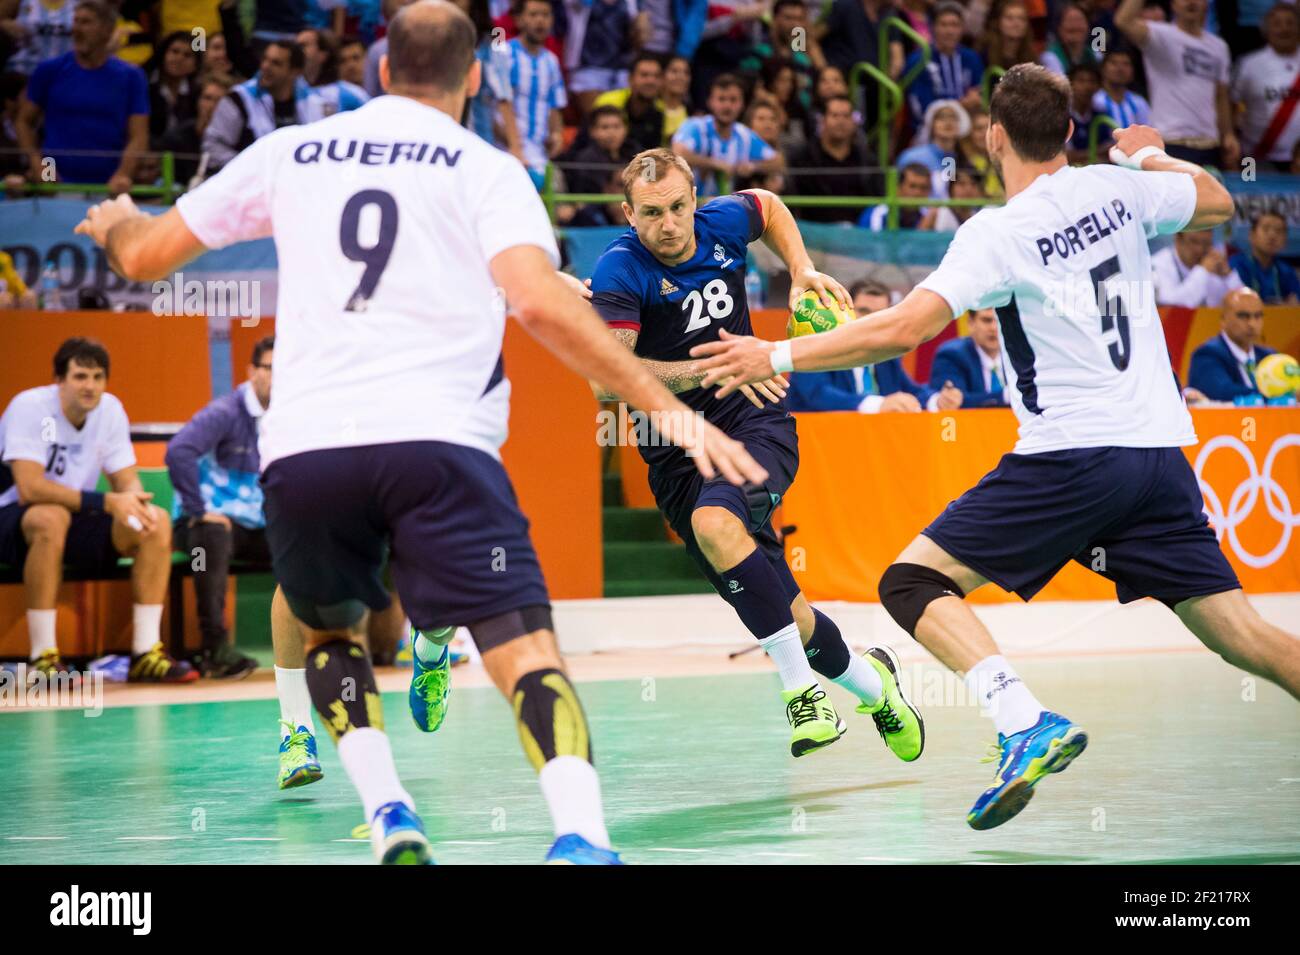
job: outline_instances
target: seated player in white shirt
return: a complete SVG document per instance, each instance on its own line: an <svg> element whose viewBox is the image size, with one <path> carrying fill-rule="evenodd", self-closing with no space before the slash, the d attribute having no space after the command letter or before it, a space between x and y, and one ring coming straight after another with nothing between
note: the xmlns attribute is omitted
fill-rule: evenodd
<svg viewBox="0 0 1300 955"><path fill-rule="evenodd" d="M108 392L109 354L99 342L79 337L66 340L53 357L55 383L25 390L12 399L0 420L0 562L23 566L32 667L47 675L69 672L56 647L56 603L65 563L84 572L111 572L122 555L132 557L133 620L132 658L128 679L132 682L191 682L199 677L189 664L171 659L160 642L160 624L171 566L171 522L168 513L150 502L137 473L126 414L120 401ZM95 490L101 471L114 490L102 494Z"/></svg>
<svg viewBox="0 0 1300 955"><path fill-rule="evenodd" d="M1218 307L1228 292L1243 286L1241 278L1231 267L1225 254L1214 246L1212 233L1208 231L1177 233L1171 245L1152 255L1151 263L1154 274L1156 304L1191 308Z"/></svg>

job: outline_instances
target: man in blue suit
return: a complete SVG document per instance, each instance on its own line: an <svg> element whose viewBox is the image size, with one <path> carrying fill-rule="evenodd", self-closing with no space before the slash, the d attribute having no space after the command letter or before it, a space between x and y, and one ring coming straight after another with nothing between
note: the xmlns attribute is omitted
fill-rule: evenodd
<svg viewBox="0 0 1300 955"><path fill-rule="evenodd" d="M1189 390L1194 389L1213 401L1232 401L1239 397L1260 395L1254 375L1258 362L1276 351L1258 343L1262 335L1264 311L1263 301L1253 289L1247 287L1234 290L1224 298L1220 334L1198 347L1192 356L1189 372Z"/></svg>
<svg viewBox="0 0 1300 955"><path fill-rule="evenodd" d="M858 411L864 413L897 412L918 412L922 410L946 410L961 406L962 396L958 389L951 386L936 390L913 381L902 366L901 359L895 358L872 366L828 372L804 372L792 376L787 401L789 411ZM890 293L883 284L873 281L859 281L849 289L859 320L890 305Z"/></svg>
<svg viewBox="0 0 1300 955"><path fill-rule="evenodd" d="M962 407L1004 407L1009 404L1004 387L1005 373L1002 367L998 322L994 309L981 309L971 313L968 318L969 335L943 343L936 351L931 368L930 383L941 387L951 383L963 394Z"/></svg>

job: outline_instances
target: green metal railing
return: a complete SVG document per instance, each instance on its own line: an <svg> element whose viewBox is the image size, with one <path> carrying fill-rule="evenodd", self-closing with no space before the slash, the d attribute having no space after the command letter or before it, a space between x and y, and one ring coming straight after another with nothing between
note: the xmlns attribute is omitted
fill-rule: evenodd
<svg viewBox="0 0 1300 955"><path fill-rule="evenodd" d="M169 151L158 154L160 162L160 185L152 186L142 185L134 186L128 191L132 197L145 199L162 198L169 204L180 194L185 191L185 186L176 182L175 173L175 154ZM105 183L27 182L25 186L25 193L29 195L51 195L80 194L109 195L109 187Z"/></svg>
<svg viewBox="0 0 1300 955"><path fill-rule="evenodd" d="M1089 128L1088 135L1088 164L1097 162L1097 152L1102 128L1116 129L1120 128L1120 124L1104 113L1094 116Z"/></svg>
<svg viewBox="0 0 1300 955"><path fill-rule="evenodd" d="M899 171L894 166L884 169L886 182L886 194L881 196L813 196L783 195L780 200L790 209L811 208L843 208L862 209L884 204L889 208L888 225L890 229L899 229L899 213L902 208L935 207L975 208L1002 204L1002 199L979 198L975 199L948 199L902 197L897 194ZM576 193L558 193L554 191L554 171L548 166L542 194L544 204L551 213L552 223L556 222L554 211L558 206L568 204L580 205L617 203L625 198L620 194Z"/></svg>
<svg viewBox="0 0 1300 955"><path fill-rule="evenodd" d="M860 93L863 76L868 76L876 81L878 89L878 110L877 123L867 135L868 139L877 138L877 156L887 158L890 140L890 127L894 116L903 103L903 93L901 88L882 70L868 61L862 61L855 65L850 73L850 95L855 103L860 102Z"/></svg>
<svg viewBox="0 0 1300 955"><path fill-rule="evenodd" d="M879 35L878 61L875 65L867 61L858 62L851 70L848 78L851 100L856 104L862 102L861 95L865 76L875 80L878 88L877 122L867 134L868 140L875 139L877 143L877 159L885 163L889 158L890 132L895 117L903 106L906 90L932 60L932 49L928 41L902 19L892 16L884 19ZM892 29L916 42L921 55L917 63L896 81L888 75L890 35Z"/></svg>
<svg viewBox="0 0 1300 955"><path fill-rule="evenodd" d="M994 82L1005 74L1006 70L1000 67L994 66L990 66L985 70L981 84L981 97L983 105L986 111L989 109Z"/></svg>
<svg viewBox="0 0 1300 955"><path fill-rule="evenodd" d="M898 30L917 45L921 55L916 65L904 74L897 82L901 90L906 91L914 80L927 68L932 58L932 49L931 44L900 17L888 17L884 22L884 28L881 33L881 49L880 54L883 63L888 55L888 30L893 29Z"/></svg>

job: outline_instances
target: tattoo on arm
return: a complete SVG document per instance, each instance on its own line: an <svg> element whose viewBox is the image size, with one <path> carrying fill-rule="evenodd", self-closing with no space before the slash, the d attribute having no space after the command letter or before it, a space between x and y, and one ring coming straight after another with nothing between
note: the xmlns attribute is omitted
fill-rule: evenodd
<svg viewBox="0 0 1300 955"><path fill-rule="evenodd" d="M674 361L663 361L641 358L642 363L674 394L697 388L705 373L699 369L696 360ZM629 349L634 350L639 336L639 330L621 328L612 330L615 337Z"/></svg>
<svg viewBox="0 0 1300 955"><path fill-rule="evenodd" d="M699 367L695 360L675 361L658 361L641 357L641 363L673 393L678 393L698 387L705 374ZM634 350L639 336L638 329L622 328L615 328L610 330L618 341L630 350ZM619 400L617 395L608 392L598 397L602 400Z"/></svg>

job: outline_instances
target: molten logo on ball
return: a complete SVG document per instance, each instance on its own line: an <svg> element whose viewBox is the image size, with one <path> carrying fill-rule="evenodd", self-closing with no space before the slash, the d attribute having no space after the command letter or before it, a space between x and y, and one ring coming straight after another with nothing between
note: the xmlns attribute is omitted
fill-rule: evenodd
<svg viewBox="0 0 1300 955"><path fill-rule="evenodd" d="M799 337L832 330L856 318L853 313L841 307L837 302L830 309L823 305L817 292L809 289L799 299L787 323L787 335L791 338Z"/></svg>

